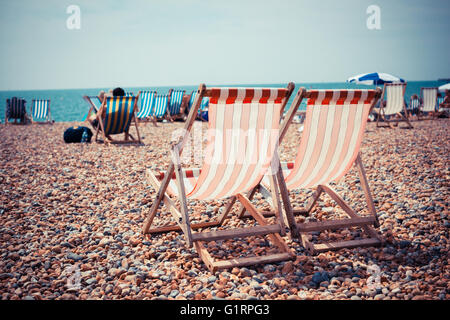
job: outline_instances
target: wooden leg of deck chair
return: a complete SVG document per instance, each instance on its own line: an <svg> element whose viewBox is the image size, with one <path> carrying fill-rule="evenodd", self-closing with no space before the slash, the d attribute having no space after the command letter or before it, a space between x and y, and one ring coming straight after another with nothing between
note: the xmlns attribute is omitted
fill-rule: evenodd
<svg viewBox="0 0 450 320"><path fill-rule="evenodd" d="M95 140L97 143L98 139L98 135L100 128L98 124L97 127L95 136Z"/></svg>
<svg viewBox="0 0 450 320"><path fill-rule="evenodd" d="M153 115L152 117L151 115L150 120L156 128L157 127L158 127L156 119Z"/></svg>
<svg viewBox="0 0 450 320"><path fill-rule="evenodd" d="M403 117L406 122L407 122L408 126L408 128L411 128L409 129L413 128L413 127L409 120L408 113L407 109L406 108L405 104L403 104L404 115Z"/></svg>
<svg viewBox="0 0 450 320"><path fill-rule="evenodd" d="M303 223L297 224L299 231L302 244L306 249L313 253L321 252L331 250L337 250L343 248L348 248L366 246L374 246L382 244L382 239L371 225L377 225L378 223L375 210L362 163L359 154L355 163L360 173L360 177L365 194L369 209L372 215L368 217L360 217L329 185L319 185L314 196L310 199L309 209L312 209L314 201L315 203L322 192L326 192L344 211L351 219L330 220L324 221ZM314 244L310 242L308 234L309 232L339 229L343 228L356 227L363 227L363 230L371 237L365 239Z"/></svg>
<svg viewBox="0 0 450 320"><path fill-rule="evenodd" d="M409 117L403 116L404 119L407 123L408 127L406 128L412 129L413 127L408 118Z"/></svg>
<svg viewBox="0 0 450 320"><path fill-rule="evenodd" d="M181 206L182 220L181 218L180 224L186 229L185 236L188 247L192 247L192 236L189 218L186 197L185 188L183 180L182 169L180 164L179 151L177 147L175 147L172 153L173 161L175 165L175 170L178 192L179 198Z"/></svg>
<svg viewBox="0 0 450 320"><path fill-rule="evenodd" d="M281 225L269 225L265 219L252 205L248 198L240 194L236 195L236 197L253 217L261 226L257 227L242 228L241 230L225 230L203 234L200 233L194 234L194 245L199 255L207 267L212 272L216 272L217 270L254 265L256 264L269 263L295 259L295 254L289 248L280 235L281 229ZM279 253L262 256L255 256L216 261L207 251L202 242L205 241L212 241L218 239L231 239L237 237L247 237L255 235L267 235L271 241L276 245L281 252Z"/></svg>
<svg viewBox="0 0 450 320"><path fill-rule="evenodd" d="M289 192L286 185L284 175L281 167L281 163L279 163L278 170L276 174L276 182L280 189L279 189L283 203L285 214L285 218L290 229L292 237L298 237L299 233L296 222L295 223L294 211L291 204L289 197Z"/></svg>
<svg viewBox="0 0 450 320"><path fill-rule="evenodd" d="M255 187L248 192L247 195L246 195L249 200L252 200L258 188L256 185ZM245 216L246 210L244 206L242 204L241 206L238 215L239 218L249 217L249 215Z"/></svg>
<svg viewBox="0 0 450 320"><path fill-rule="evenodd" d="M266 220L253 206L248 198L241 194L237 194L237 199L245 206L247 210L259 224L263 226L267 226L268 224ZM269 234L269 237L274 244L276 244L281 251L291 253L290 249L289 248L285 242L281 237L279 234L275 233L276 234Z"/></svg>
<svg viewBox="0 0 450 320"><path fill-rule="evenodd" d="M280 199L279 196L279 189L277 184L277 180L275 174L269 176L271 187L270 186L271 192L271 196L273 200L273 206L275 213L276 218L281 227L281 236L285 236L286 233L285 228L288 223L287 220L285 223L285 218L282 212Z"/></svg>
<svg viewBox="0 0 450 320"><path fill-rule="evenodd" d="M97 128L97 132L96 137L97 140L97 135L99 130L101 130L104 141L104 143L108 145L110 143L115 140L111 139L107 134L106 136L104 125L100 115L101 113L101 111L99 111L97 118L99 125Z"/></svg>
<svg viewBox="0 0 450 320"><path fill-rule="evenodd" d="M157 194L149 213L144 223L143 232L145 234L147 234L155 216L157 212L159 206L164 196L170 181L171 177L174 172L175 168L174 163L173 165L172 161L160 185L160 187Z"/></svg>
<svg viewBox="0 0 450 320"><path fill-rule="evenodd" d="M380 226L378 218L373 200L373 198L371 194L365 170L362 162L360 153L358 153L358 155L355 161L355 164L358 170L360 178L362 188L364 192L369 211L375 219L375 227L379 227Z"/></svg>
<svg viewBox="0 0 450 320"><path fill-rule="evenodd" d="M138 140L137 138L137 143L141 144L142 143L141 140L140 134L139 132L137 118L136 114L133 115L133 120L135 124L135 127L137 136Z"/></svg>
<svg viewBox="0 0 450 320"><path fill-rule="evenodd" d="M360 216L350 207L348 205L339 195L336 191L334 191L329 185L325 185L321 187L323 187L325 192L334 200L338 203L341 208L352 218L360 218ZM364 223L361 225L366 232L368 234L373 238L374 238L381 244L382 239L381 238L378 234L374 228L367 223ZM372 215L373 223L370 224L375 224L376 222L376 217Z"/></svg>
<svg viewBox="0 0 450 320"><path fill-rule="evenodd" d="M187 231L183 230L179 223L182 219L182 215L174 203L167 194L164 194L162 200L172 214L174 219L176 223L172 225L168 225L149 229L147 233L151 234L164 233L174 231L182 231L186 233ZM161 187L161 183L151 171L152 170L147 170L147 178L149 182L154 188L155 190L159 190ZM208 222L195 223L189 225L193 230L201 228L212 227L219 225L219 221L212 221Z"/></svg>
<svg viewBox="0 0 450 320"><path fill-rule="evenodd" d="M182 213L178 209L175 204L168 195L164 193L162 199L162 200L169 210L177 224L176 227L178 228L173 228L176 226L166 226L154 229L149 229L147 233L159 233L171 231L182 231L186 234L188 232L185 224L180 224L183 219ZM155 175L149 170L148 175L149 181L156 190L160 189L161 185Z"/></svg>
<svg viewBox="0 0 450 320"><path fill-rule="evenodd" d="M236 197L234 196L232 197L231 197L224 209L221 213L218 219L219 224L221 225L223 224L225 220L232 208L236 201Z"/></svg>

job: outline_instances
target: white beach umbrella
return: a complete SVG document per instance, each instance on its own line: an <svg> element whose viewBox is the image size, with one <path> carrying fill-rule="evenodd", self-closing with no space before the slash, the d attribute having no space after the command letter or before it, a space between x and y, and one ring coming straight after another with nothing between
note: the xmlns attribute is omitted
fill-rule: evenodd
<svg viewBox="0 0 450 320"><path fill-rule="evenodd" d="M387 73L381 73L375 72L373 73L369 73L361 74L351 77L347 79L347 82L352 83L358 84L373 85L383 85L384 83L401 82L405 82L405 80Z"/></svg>
<svg viewBox="0 0 450 320"><path fill-rule="evenodd" d="M450 90L450 83L448 83L439 87L439 91L444 92L446 91L444 90Z"/></svg>

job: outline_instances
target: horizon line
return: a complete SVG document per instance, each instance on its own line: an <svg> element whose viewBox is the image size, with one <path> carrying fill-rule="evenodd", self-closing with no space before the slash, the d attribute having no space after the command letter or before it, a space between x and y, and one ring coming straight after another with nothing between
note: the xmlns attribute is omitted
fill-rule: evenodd
<svg viewBox="0 0 450 320"><path fill-rule="evenodd" d="M64 88L53 88L31 89L0 89L0 92L19 91L46 91L69 90L75 90L88 89L86 90L103 89L108 86L103 87L99 86L100 87L86 87ZM165 85L158 85L136 86L121 86L121 88L140 88L163 87L171 88L182 87L195 87L201 84L201 83L195 85L191 84ZM215 84L209 85L210 87L215 86L228 86L232 85L234 86L253 85L257 85L259 86L264 85L268 85L281 84L285 82L280 82L278 83L235 83ZM293 82L295 84L308 84L331 83L347 83L347 81L318 81L314 82L296 81L290 81L285 83ZM450 81L450 78L441 78L434 80L414 80L406 81L406 83L411 82L446 82Z"/></svg>

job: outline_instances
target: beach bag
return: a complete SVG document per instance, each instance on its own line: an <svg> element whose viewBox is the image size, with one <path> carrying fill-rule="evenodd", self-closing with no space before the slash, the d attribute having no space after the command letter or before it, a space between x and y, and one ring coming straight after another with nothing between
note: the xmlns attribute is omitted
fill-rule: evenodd
<svg viewBox="0 0 450 320"><path fill-rule="evenodd" d="M204 111L203 110L200 114L200 117L202 121L204 121L208 122L208 110Z"/></svg>
<svg viewBox="0 0 450 320"><path fill-rule="evenodd" d="M93 135L92 131L88 128L83 126L75 126L69 128L65 130L64 135L64 141L67 143L75 143L86 142L90 142Z"/></svg>

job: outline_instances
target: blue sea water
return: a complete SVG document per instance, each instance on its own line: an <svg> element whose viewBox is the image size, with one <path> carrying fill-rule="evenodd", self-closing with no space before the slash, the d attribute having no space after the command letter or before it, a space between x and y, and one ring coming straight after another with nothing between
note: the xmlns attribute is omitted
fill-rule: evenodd
<svg viewBox="0 0 450 320"><path fill-rule="evenodd" d="M89 105L81 97L85 95L97 95L101 89L107 92L112 88L97 88L95 89L75 89L53 90L19 91L0 91L0 118L3 124L5 117L5 113L6 99L16 96L17 97L24 98L27 102L26 107L29 115L31 111L31 103L32 99L51 99L51 111L52 117L56 122L83 121L85 118L89 109ZM289 107L298 88L303 87L307 89L364 89L375 88L375 86L357 85L344 82L333 83L295 83L296 87L286 108L290 108ZM420 87L435 87L445 84L444 82L434 81L411 81L407 84L405 97L408 104L411 95L415 94L420 95ZM170 88L179 89L184 89L188 93L198 88L198 84L191 86L169 87L133 87L135 88L124 87L125 91L137 94L139 90L155 90L160 94L166 94ZM231 86L260 87L264 86L271 87L286 87L287 83L283 84L272 84L256 85L252 84L240 85L229 85Z"/></svg>

